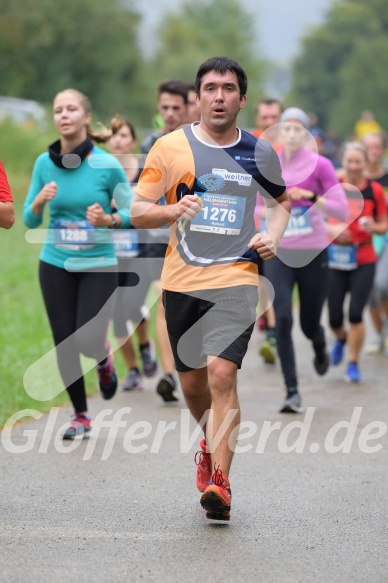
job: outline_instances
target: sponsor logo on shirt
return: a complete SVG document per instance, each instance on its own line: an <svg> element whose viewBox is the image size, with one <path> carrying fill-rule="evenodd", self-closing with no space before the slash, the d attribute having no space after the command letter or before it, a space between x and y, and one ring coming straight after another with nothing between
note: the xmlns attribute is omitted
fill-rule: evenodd
<svg viewBox="0 0 388 583"><path fill-rule="evenodd" d="M215 191L220 189L224 186L225 182L224 178L218 174L214 172L211 174L205 174L201 176L197 179L198 186L202 189L208 192Z"/></svg>
<svg viewBox="0 0 388 583"><path fill-rule="evenodd" d="M230 181L237 182L241 186L250 186L252 181L252 177L250 174L244 173L229 172L227 169L212 169L213 174L221 175L225 181Z"/></svg>

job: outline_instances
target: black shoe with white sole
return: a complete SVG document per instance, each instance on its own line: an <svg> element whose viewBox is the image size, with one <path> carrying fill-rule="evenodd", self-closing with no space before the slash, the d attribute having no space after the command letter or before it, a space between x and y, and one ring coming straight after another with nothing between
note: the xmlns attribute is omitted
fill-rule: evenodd
<svg viewBox="0 0 388 583"><path fill-rule="evenodd" d="M176 392L176 382L173 376L169 374L165 374L159 381L156 390L157 392L162 398L165 402L173 402L179 400L178 396Z"/></svg>

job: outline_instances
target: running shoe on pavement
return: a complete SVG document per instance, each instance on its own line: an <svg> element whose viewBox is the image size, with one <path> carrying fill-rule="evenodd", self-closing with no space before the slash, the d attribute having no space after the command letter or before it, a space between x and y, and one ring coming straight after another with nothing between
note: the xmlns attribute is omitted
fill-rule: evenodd
<svg viewBox="0 0 388 583"><path fill-rule="evenodd" d="M342 361L344 353L345 341L340 340L336 339L333 345L331 355L331 362L333 366L337 366Z"/></svg>
<svg viewBox="0 0 388 583"><path fill-rule="evenodd" d="M303 412L301 398L298 392L289 393L289 392L286 397L282 404L279 413L299 413Z"/></svg>
<svg viewBox="0 0 388 583"><path fill-rule="evenodd" d="M314 367L318 375L322 376L325 375L329 368L330 364L330 357L327 352L323 352L322 354L316 354L313 361Z"/></svg>
<svg viewBox="0 0 388 583"><path fill-rule="evenodd" d="M345 380L348 382L353 382L357 383L361 381L361 377L359 369L357 363L353 362L349 362L345 375Z"/></svg>
<svg viewBox="0 0 388 583"><path fill-rule="evenodd" d="M72 440L76 438L82 438L86 436L91 430L91 421L88 415L82 414L74 414L72 420L67 428L62 435L63 440Z"/></svg>
<svg viewBox="0 0 388 583"><path fill-rule="evenodd" d="M214 520L230 521L231 497L231 491L229 479L220 471L219 466L214 468L214 472L211 479L212 483L205 489L200 501L201 505L206 512L206 518Z"/></svg>
<svg viewBox="0 0 388 583"><path fill-rule="evenodd" d="M268 337L261 345L259 349L259 353L263 359L266 364L275 364L277 356L277 345L275 337Z"/></svg>
<svg viewBox="0 0 388 583"><path fill-rule="evenodd" d="M203 438L200 443L201 450L196 453L194 460L197 466L196 481L196 485L199 491L204 492L209 485L212 475L211 461L211 457L207 447L205 438Z"/></svg>
<svg viewBox="0 0 388 583"><path fill-rule="evenodd" d="M383 335L379 335L373 343L366 346L365 352L368 354L375 354L384 353L385 351L385 342L384 337Z"/></svg>
<svg viewBox="0 0 388 583"><path fill-rule="evenodd" d="M257 320L257 325L259 329L260 332L265 332L267 329L267 321L266 317L262 315Z"/></svg>
<svg viewBox="0 0 388 583"><path fill-rule="evenodd" d="M162 398L165 402L169 402L178 401L179 399L176 392L176 382L174 378L171 374L165 374L159 381L156 390L157 392Z"/></svg>
<svg viewBox="0 0 388 583"><path fill-rule="evenodd" d="M120 389L126 391L139 390L143 389L143 385L142 378L140 372L136 369L130 369L125 379L120 386Z"/></svg>
<svg viewBox="0 0 388 583"><path fill-rule="evenodd" d="M113 364L113 356L110 352L107 358L107 362L103 365L97 365L97 369L99 380L99 385L102 397L106 400L110 399L115 395L118 383L117 376Z"/></svg>
<svg viewBox="0 0 388 583"><path fill-rule="evenodd" d="M151 377L155 375L158 367L153 345L151 341L144 346L140 346L139 351L140 349L140 354L143 366L143 372L146 377Z"/></svg>

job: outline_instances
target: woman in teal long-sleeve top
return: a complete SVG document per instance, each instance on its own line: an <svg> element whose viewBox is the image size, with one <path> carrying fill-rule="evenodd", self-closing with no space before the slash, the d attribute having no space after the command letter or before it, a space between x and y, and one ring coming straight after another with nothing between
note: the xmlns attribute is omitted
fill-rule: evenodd
<svg viewBox="0 0 388 583"><path fill-rule="evenodd" d="M117 261L111 236L111 228L127 228L131 225L129 211L132 193L124 171L115 158L94 145L92 141L104 141L110 137L105 129L99 134L93 133L90 127L91 116L89 99L77 90L69 89L59 93L54 100L54 121L61 138L51 145L46 153L39 156L34 167L32 180L24 207L24 222L30 229L42 225L45 207L48 207L49 221L46 239L40 256L39 275L42 292L56 347L59 370L75 410L74 417L63 435L64 439L71 439L79 435L83 436L91 430L90 418L87 413L86 393L80 361L80 353L96 359L101 394L106 400L113 397L117 387L117 379L113 364L113 358L107 338L107 331L113 308L113 295L117 286ZM112 197L118 210L112 214L111 205Z"/></svg>

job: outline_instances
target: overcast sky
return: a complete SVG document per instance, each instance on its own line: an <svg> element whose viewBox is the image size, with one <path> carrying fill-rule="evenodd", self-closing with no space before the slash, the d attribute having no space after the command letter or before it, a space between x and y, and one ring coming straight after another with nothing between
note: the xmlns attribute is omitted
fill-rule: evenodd
<svg viewBox="0 0 388 583"><path fill-rule="evenodd" d="M309 27L321 23L326 12L332 4L332 0L239 0L247 11L253 15L258 36L258 47L264 57L286 64L296 55L298 51L300 38L305 34ZM145 22L141 34L143 48L152 47L152 31L155 27L164 13L178 7L183 0L151 0L145 1L137 0L139 8L143 13Z"/></svg>

